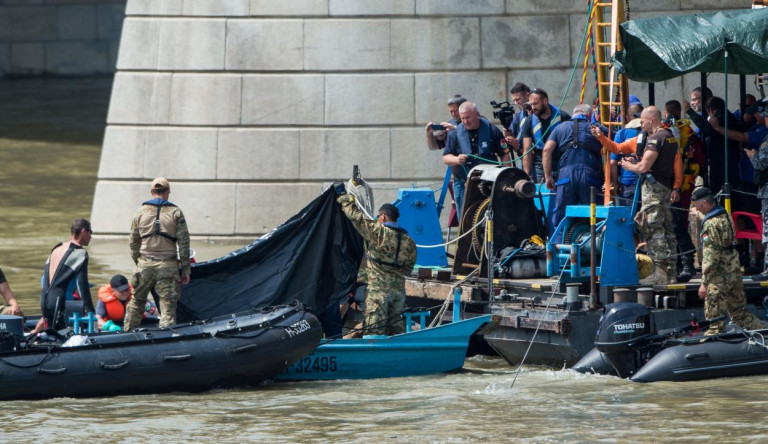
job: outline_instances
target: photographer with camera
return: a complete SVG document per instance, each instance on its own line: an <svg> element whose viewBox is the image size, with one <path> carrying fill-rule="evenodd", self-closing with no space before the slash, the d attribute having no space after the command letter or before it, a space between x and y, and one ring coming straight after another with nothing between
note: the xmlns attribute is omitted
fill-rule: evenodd
<svg viewBox="0 0 768 444"><path fill-rule="evenodd" d="M466 101L459 108L461 122L454 131L449 131L443 156L444 163L452 168L454 196L457 213L461 214L464 192L465 181L470 170L477 165L486 163L507 162L511 159L509 149L505 147L505 140L502 132L485 118L481 118L477 107L474 103Z"/></svg>
<svg viewBox="0 0 768 444"><path fill-rule="evenodd" d="M510 125L505 126L504 133L509 145L519 157L522 153L523 142L522 131L522 127L524 123L529 117L532 110L531 106L529 102L529 98L531 91L527 85L521 82L517 82L510 90L510 95L512 103L516 106L520 108L520 112L515 113Z"/></svg>
<svg viewBox="0 0 768 444"><path fill-rule="evenodd" d="M447 132L455 130L456 126L460 124L459 106L468 100L459 94L449 99L447 104L451 118L449 121L440 123L430 122L425 126L427 146L431 150L439 150L444 148L447 135Z"/></svg>

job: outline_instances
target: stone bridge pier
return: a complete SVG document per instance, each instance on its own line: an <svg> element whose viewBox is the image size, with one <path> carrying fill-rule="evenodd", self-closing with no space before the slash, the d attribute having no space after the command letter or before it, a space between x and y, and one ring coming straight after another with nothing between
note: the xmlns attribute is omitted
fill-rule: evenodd
<svg viewBox="0 0 768 444"><path fill-rule="evenodd" d="M127 0L91 221L101 233L126 234L138 203L149 198L149 183L154 176L166 176L172 183L171 200L182 206L193 234L214 237L247 237L267 232L297 212L338 178L348 178L356 164L375 189L377 204L395 199L398 188L417 184L439 189L445 171L440 152L429 151L424 141L424 125L431 120L448 120L446 101L457 92L478 104L483 115L492 116L489 100L505 101L510 87L518 81L547 90L553 103L560 104L578 55L586 20L585 0L288 0ZM696 12L724 7L722 0L631 1L633 18ZM657 102L686 95L699 76L691 76L656 85ZM565 97L565 109L569 111L578 103L581 74L580 68ZM646 85L631 84L629 91L645 99ZM590 71L585 101L594 98L594 79ZM732 0L727 7L746 8L751 0ZM714 75L709 83L717 95L721 83Z"/></svg>

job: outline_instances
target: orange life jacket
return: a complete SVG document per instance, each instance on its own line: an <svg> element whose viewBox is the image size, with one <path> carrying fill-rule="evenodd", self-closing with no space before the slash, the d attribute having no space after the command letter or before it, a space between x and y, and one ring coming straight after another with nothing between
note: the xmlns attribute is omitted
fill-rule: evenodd
<svg viewBox="0 0 768 444"><path fill-rule="evenodd" d="M111 320L115 322L122 322L125 315L125 305L131 300L133 292L133 287L129 284L131 295L125 302L125 304L115 297L112 293L111 285L107 284L99 288L98 295L99 299L104 303L106 309L107 315L105 320Z"/></svg>

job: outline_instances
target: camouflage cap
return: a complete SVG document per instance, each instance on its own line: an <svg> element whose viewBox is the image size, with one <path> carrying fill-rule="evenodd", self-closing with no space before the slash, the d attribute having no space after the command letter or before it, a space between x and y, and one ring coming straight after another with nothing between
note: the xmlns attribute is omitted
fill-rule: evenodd
<svg viewBox="0 0 768 444"><path fill-rule="evenodd" d="M152 190L165 190L170 188L170 186L168 180L164 178L160 177L158 177L153 180L151 187Z"/></svg>
<svg viewBox="0 0 768 444"><path fill-rule="evenodd" d="M708 188L706 187L702 187L694 190L691 197L691 201L694 202L701 199L708 197L712 197L713 195L712 191Z"/></svg>

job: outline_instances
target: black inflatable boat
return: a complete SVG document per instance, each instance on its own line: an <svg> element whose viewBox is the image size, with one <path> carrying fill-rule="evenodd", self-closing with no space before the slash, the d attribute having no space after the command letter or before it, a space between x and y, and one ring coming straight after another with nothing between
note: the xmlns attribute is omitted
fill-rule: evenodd
<svg viewBox="0 0 768 444"><path fill-rule="evenodd" d="M0 334L0 372L0 399L101 396L179 391L197 392L213 388L255 384L279 374L288 366L315 349L321 339L322 331L318 319L300 304L294 304L250 311L164 328L141 329L130 333L102 333L70 336L48 335L48 341L20 336L21 328L9 328L13 317L4 317L0 322L5 331Z"/></svg>
<svg viewBox="0 0 768 444"><path fill-rule="evenodd" d="M650 310L639 304L624 302L606 306L596 337L595 348L582 358L572 369L584 373L610 374L638 382L673 381L688 381L714 378L768 374L768 344L765 340L768 330L745 331L738 328L720 335L704 336L697 334L708 328L709 324L722 318L699 322L693 321L681 328L657 331Z"/></svg>

